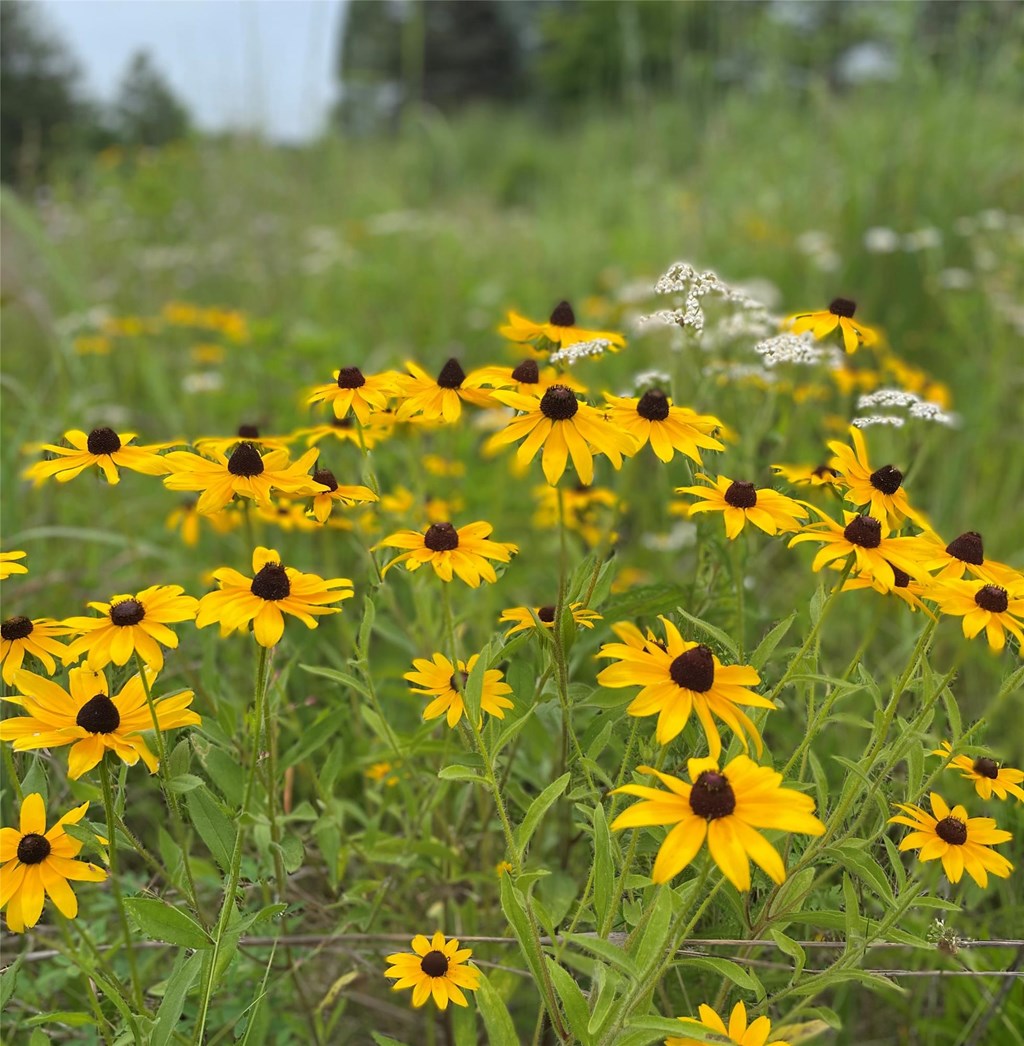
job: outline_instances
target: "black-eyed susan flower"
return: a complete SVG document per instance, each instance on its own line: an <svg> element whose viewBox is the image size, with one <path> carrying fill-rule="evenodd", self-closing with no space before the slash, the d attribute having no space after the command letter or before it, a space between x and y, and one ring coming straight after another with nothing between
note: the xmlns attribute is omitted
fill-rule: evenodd
<svg viewBox="0 0 1024 1046"><path fill-rule="evenodd" d="M512 367L491 366L482 368L477 372L483 384L498 389L508 389L526 395L542 395L552 384L563 384L580 393L587 392L584 386L550 366L541 369L535 359L529 358Z"/></svg>
<svg viewBox="0 0 1024 1046"><path fill-rule="evenodd" d="M211 459L189 452L173 452L164 458L171 473L164 478L164 483L169 489L183 491L201 491L196 508L203 515L221 511L235 496L249 498L263 504L269 502L272 491L295 495L306 495L316 492L308 472L320 452L316 449L310 449L294 462L290 462L288 451L277 449L262 455L254 443L245 441L236 444L229 458L221 452Z"/></svg>
<svg viewBox="0 0 1024 1046"><path fill-rule="evenodd" d="M366 425L357 425L351 416L342 419L332 418L328 423L295 430L292 436L305 442L307 447L315 446L325 439L345 443L351 443L357 447L368 450L389 437L393 433L396 423L394 414L389 411L378 414L373 414Z"/></svg>
<svg viewBox="0 0 1024 1046"><path fill-rule="evenodd" d="M815 466L774 464L770 466L774 473L792 485L797 486L825 486L834 487L838 485L839 475L838 471L827 464L820 464Z"/></svg>
<svg viewBox="0 0 1024 1046"><path fill-rule="evenodd" d="M107 873L96 865L76 859L84 844L65 833L65 825L81 822L90 804L86 802L68 812L47 831L45 805L41 793L32 793L25 796L21 806L18 829L7 827L0 829L0 909L7 908L6 921L10 932L21 933L37 924L47 894L64 917L71 919L78 915L78 902L70 881L99 882L106 879Z"/></svg>
<svg viewBox="0 0 1024 1046"><path fill-rule="evenodd" d="M285 532L310 533L321 529L321 525L310 515L308 501L276 496L270 503L259 506L256 510L257 518ZM340 517L327 520L330 526L336 525Z"/></svg>
<svg viewBox="0 0 1024 1046"><path fill-rule="evenodd" d="M649 443L656 456L664 462L672 461L676 450L701 464L700 448L721 451L726 448L711 435L722 428L722 423L712 415L701 415L688 408L673 405L670 399L662 390L655 388L647 391L640 397L626 398L604 393L609 405L607 414L610 421L634 437L638 448Z"/></svg>
<svg viewBox="0 0 1024 1046"><path fill-rule="evenodd" d="M446 940L444 934L439 931L430 939L423 935L416 935L410 943L414 953L395 953L387 956L388 967L384 976L395 980L392 991L413 988L412 1002L415 1007L423 1006L431 997L438 1009L445 1010L449 1001L461 1006L469 1005L462 989L473 991L479 987L480 973L467 963L472 954L472 949L460 949L458 938Z"/></svg>
<svg viewBox="0 0 1024 1046"><path fill-rule="evenodd" d="M149 748L143 734L154 729L153 717L147 703L142 678L138 673L127 680L119 693L111 697L106 675L84 666L70 670L68 691L49 680L24 670L15 673L15 684L20 693L4 699L24 708L29 715L6 719L0 725L0 740L11 741L16 752L71 745L68 758L68 776L73 780L95 767L109 750L131 767L141 759L153 774L158 769L158 760ZM194 691L186 690L154 701L158 728L162 731L201 723L200 716L190 709ZM147 668L147 680L151 687L157 673Z"/></svg>
<svg viewBox="0 0 1024 1046"><path fill-rule="evenodd" d="M554 604L536 607L517 607L504 610L499 619L499 624L512 624L506 633L507 637L519 632L538 627L538 620L544 629L553 630L557 608ZM595 621L603 620L601 615L590 609L580 602L574 602L568 606L573 620L577 626L592 629Z"/></svg>
<svg viewBox="0 0 1024 1046"><path fill-rule="evenodd" d="M168 530L177 531L186 546L194 548L199 542L202 525L207 524L215 533L222 534L228 533L241 523L241 518L238 513L225 509L218 512L202 515L197 511L197 500L189 497L167 515L165 525Z"/></svg>
<svg viewBox="0 0 1024 1046"><path fill-rule="evenodd" d="M426 421L442 421L450 424L458 420L461 415L463 401L479 406L487 406L490 402L490 392L480 388L482 381L478 371L467 375L457 359L450 357L434 379L413 361L405 363L409 375L398 375L396 396L400 402L396 411L396 419L401 422L416 417Z"/></svg>
<svg viewBox="0 0 1024 1046"><path fill-rule="evenodd" d="M192 445L201 455L215 458L220 455L229 456L236 446L243 441L252 443L261 453L270 450L287 450L295 438L294 434L270 437L261 435L258 426L251 424L241 424L234 436L222 437L202 437L195 440Z"/></svg>
<svg viewBox="0 0 1024 1046"><path fill-rule="evenodd" d="M871 346L878 342L878 333L873 329L853 320L856 309L856 303L850 299L836 298L830 304L827 310L794 314L786 319L785 323L796 335L810 330L819 341L838 328L841 333L844 346L847 353L853 353L860 345Z"/></svg>
<svg viewBox="0 0 1024 1046"><path fill-rule="evenodd" d="M28 574L28 566L19 562L18 561L26 558L27 554L25 551L11 551L9 552L0 552L0 580L4 580L15 574Z"/></svg>
<svg viewBox="0 0 1024 1046"><path fill-rule="evenodd" d="M44 444L39 448L57 456L36 463L25 470L24 475L38 486L51 477L62 483L72 480L88 467L95 465L101 470L110 484L116 484L120 481L119 467L149 475L163 475L171 470L166 458L156 452L176 444L172 442L142 446L128 446L138 436L134 433L118 433L110 427L99 427L87 434L79 430L64 432L64 439L70 446Z"/></svg>
<svg viewBox="0 0 1024 1046"><path fill-rule="evenodd" d="M969 817L962 804L951 809L938 793L932 792L929 798L934 817L922 808L911 804L895 804L904 814L891 817L888 823L905 825L913 829L899 844L900 851L918 849L921 862L941 859L947 878L954 883L959 882L965 870L981 888L987 885L989 873L1001 878L1008 877L1013 868L1012 862L988 847L1008 841L1012 838L1012 833L997 828L994 818Z"/></svg>
<svg viewBox="0 0 1024 1046"><path fill-rule="evenodd" d="M428 562L442 581L450 582L455 575L471 587L477 588L482 581L495 582L497 577L490 560L506 563L519 551L515 544L488 540L493 528L488 522L478 521L457 528L450 522L434 522L423 532L407 530L397 532L383 539L373 548L388 547L408 550L389 561L382 570L382 575L393 566L403 562L408 570L413 572Z"/></svg>
<svg viewBox="0 0 1024 1046"><path fill-rule="evenodd" d="M853 447L836 440L827 443L834 456L829 463L837 471L839 484L843 487L845 500L856 506L867 506L868 514L885 522L892 528L898 528L907 517L918 520L918 515L910 506L903 484L903 472L890 463L872 470L862 430L852 425L849 431Z"/></svg>
<svg viewBox="0 0 1024 1046"><path fill-rule="evenodd" d="M609 688L642 687L627 709L628 714L640 717L658 714L656 741L666 745L685 728L692 712L696 713L707 736L711 757L717 760L723 744L714 717L726 722L747 749L746 732L753 741L759 754L762 747L760 735L752 721L737 707L741 705L775 709L773 702L747 688L761 682L755 668L740 665L724 666L706 645L684 640L675 625L665 617L661 617L665 638L664 643L649 631L645 637L633 624L623 621L611 627L622 642L602 645L597 657L616 659L618 663L607 666L597 675L598 685Z"/></svg>
<svg viewBox="0 0 1024 1046"><path fill-rule="evenodd" d="M893 566L894 583L891 588L878 578L870 573L860 573L849 577L843 584L843 591L861 590L870 588L883 595L895 595L909 606L912 611L923 610L926 615L933 618L934 616L921 600L931 597L932 585L928 582L918 581L897 567ZM841 564L837 562L832 564L835 569L841 569Z"/></svg>
<svg viewBox="0 0 1024 1046"><path fill-rule="evenodd" d="M178 637L167 624L192 620L196 615L198 603L195 598L184 594L183 587L175 585L156 585L134 594L113 595L109 603L89 602L89 607L100 612L102 617L70 617L63 622L76 637L68 646L64 656L66 662L76 661L85 652L90 668L97 670L112 662L124 666L136 650L146 663L159 672L164 662L161 645L174 650L178 645Z"/></svg>
<svg viewBox="0 0 1024 1046"><path fill-rule="evenodd" d="M563 474L570 458L582 483L591 484L594 477L593 459L595 454L605 454L617 470L621 465L623 456L630 456L638 449L635 439L608 421L599 410L577 399L576 394L565 384L551 385L541 396L526 395L499 389L492 394L494 399L520 412L499 432L490 438L488 446L501 446L522 440L516 454L520 463L528 463L543 447L542 468L549 484L556 485Z"/></svg>
<svg viewBox="0 0 1024 1046"><path fill-rule="evenodd" d="M687 765L692 784L648 767L637 767L638 772L656 775L669 791L638 785L627 785L613 791L644 799L619 815L612 823L612 830L655 825L674 825L659 849L651 877L657 883L667 882L690 864L706 840L711 857L727 878L740 892L751 889L749 858L759 865L775 883L782 883L786 875L785 864L773 845L755 829L774 829L817 836L823 834L826 826L814 815L814 801L810 796L781 786L782 775L741 754L720 770L716 759L689 759Z"/></svg>
<svg viewBox="0 0 1024 1046"><path fill-rule="evenodd" d="M699 473L697 478L705 481L705 485L676 488L676 493L693 495L701 499L689 506L689 514L719 511L723 513L726 535L731 541L740 534L748 521L769 535L799 530L802 520L808 519L808 511L798 502L769 488L756 488L752 482L735 481L722 474L714 479Z"/></svg>
<svg viewBox="0 0 1024 1046"><path fill-rule="evenodd" d="M21 668L26 653L40 660L51 676L57 668L54 656L63 660L67 650L64 644L57 641L56 637L67 636L71 630L65 623L49 618L30 619L23 616L13 616L0 623L0 660L2 664L2 679L9 684L13 683L13 674Z"/></svg>
<svg viewBox="0 0 1024 1046"><path fill-rule="evenodd" d="M326 523L336 503L347 506L359 503L378 501L378 495L364 485L340 485L331 469L319 467L315 470L312 477L313 483L321 488L314 495L312 505L312 513L319 523Z"/></svg>
<svg viewBox="0 0 1024 1046"><path fill-rule="evenodd" d="M822 544L811 566L815 573L828 564L854 556L856 571L880 582L888 592L896 585L895 569L899 569L913 577L921 577L925 572L919 560L914 538L892 538L886 524L877 518L844 511L844 527L816 509L822 521L809 524L789 541L789 548L801 542L814 541Z"/></svg>
<svg viewBox="0 0 1024 1046"><path fill-rule="evenodd" d="M325 579L315 574L301 572L283 564L277 550L257 546L252 555L253 578L249 578L231 568L220 568L213 573L220 589L200 598L196 623L199 629L217 622L222 636L252 627L257 643L264 647L272 647L280 640L284 629L284 614L295 616L310 629L317 628L317 616L341 612L341 608L328 605L353 597L353 582L346 578Z"/></svg>
<svg viewBox="0 0 1024 1046"><path fill-rule="evenodd" d="M404 519L420 517L428 523L442 523L449 520L464 508L464 502L461 497L455 496L444 498L429 493L421 498L404 486L398 485L391 493L381 495L380 506L382 510L394 516Z"/></svg>
<svg viewBox="0 0 1024 1046"><path fill-rule="evenodd" d="M965 755L954 756L952 745L947 741L943 741L939 749L933 750L931 754L947 758L949 767L959 770L962 778L973 782L977 793L984 800L990 799L993 795L1002 800L1009 794L1016 796L1019 801L1024 801L1024 790L1020 786L1024 779L1024 771L1004 766L991 757L984 756L973 759Z"/></svg>
<svg viewBox="0 0 1024 1046"><path fill-rule="evenodd" d="M684 1017L678 1018L681 1023L691 1025L703 1032L717 1034L733 1046L764 1046L771 1031L771 1022L768 1017L762 1015L749 1023L744 1003L739 1000L732 1009L728 1025L709 1005L701 1004L698 1008L699 1018ZM665 1046L705 1046L706 1038L697 1039L684 1035L680 1037L671 1036L665 1040ZM786 1040L774 1038L770 1046L791 1046Z"/></svg>
<svg viewBox="0 0 1024 1046"><path fill-rule="evenodd" d="M588 547L594 547L605 537L614 538L607 532L613 512L624 505L613 491L605 487L595 486L580 483L560 490L548 485L542 485L532 488L537 503L532 522L535 527L543 529L558 528L560 519L559 498L561 497L565 528L579 534Z"/></svg>
<svg viewBox="0 0 1024 1046"><path fill-rule="evenodd" d="M946 544L930 527L912 540L922 566L929 571L937 571L936 578L941 581L962 579L967 575L989 581L999 585L1006 585L1022 578L1021 574L1008 565L989 559L985 555L982 535L976 531L964 532Z"/></svg>
<svg viewBox="0 0 1024 1046"><path fill-rule="evenodd" d="M394 772L397 768L395 764L389 761L380 761L370 765L364 772L364 776L368 779L377 782L382 782L388 787L395 787L398 783L398 778Z"/></svg>
<svg viewBox="0 0 1024 1046"><path fill-rule="evenodd" d="M480 656L474 653L467 661L458 660L456 668L445 655L436 652L431 659L413 659L414 670L404 674L403 678L418 685L411 687L412 691L434 697L424 710L423 718L426 722L446 715L448 727L454 728L465 712L462 694L467 680ZM503 673L497 669L487 669L484 674L481 702L481 710L500 719L504 719L504 710L515 706L507 696L512 693L511 687L503 681Z"/></svg>
<svg viewBox="0 0 1024 1046"><path fill-rule="evenodd" d="M333 372L334 381L311 389L305 401L308 405L323 402L331 404L335 418L344 419L351 411L362 425L367 425L375 412L381 412L387 410L389 398L397 393L397 376L391 372L367 376L357 366L347 366Z"/></svg>
<svg viewBox="0 0 1024 1046"><path fill-rule="evenodd" d="M1004 586L988 582L984 579L941 581L934 586L934 596L943 614L962 617L962 627L965 637L973 638L985 630L990 648L998 652L1004 648L1006 640L1005 633L1009 632L1017 638L1020 647L1024 651L1024 580Z"/></svg>
<svg viewBox="0 0 1024 1046"><path fill-rule="evenodd" d="M584 342L605 341L614 350L625 346L625 338L617 332L585 329L577 326L574 312L568 301L561 301L554 308L547 322L534 322L510 309L506 324L500 327L499 332L506 338L519 344L536 343L541 349L554 345L563 348Z"/></svg>

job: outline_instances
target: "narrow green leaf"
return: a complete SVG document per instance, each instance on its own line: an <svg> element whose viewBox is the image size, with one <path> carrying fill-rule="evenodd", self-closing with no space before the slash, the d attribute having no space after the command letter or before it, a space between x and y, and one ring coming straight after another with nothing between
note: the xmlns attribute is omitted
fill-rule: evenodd
<svg viewBox="0 0 1024 1046"><path fill-rule="evenodd" d="M379 1032L372 1031L371 1035L376 1046L409 1046L406 1043Z"/></svg>
<svg viewBox="0 0 1024 1046"><path fill-rule="evenodd" d="M799 612L795 611L771 629L764 637L749 657L749 664L759 670L765 665L778 645L791 627Z"/></svg>
<svg viewBox="0 0 1024 1046"><path fill-rule="evenodd" d="M510 1014L505 1002L486 976L480 972L480 983L475 996L478 1008L481 1013L489 1042L497 1044L514 1044L520 1041Z"/></svg>
<svg viewBox="0 0 1024 1046"><path fill-rule="evenodd" d="M200 972L204 957L202 952L198 951L188 956L183 953L179 953L171 974L167 981L162 1001L158 1010L150 1046L168 1046L178 1028L178 1024L186 998Z"/></svg>
<svg viewBox="0 0 1024 1046"><path fill-rule="evenodd" d="M730 653L733 659L738 659L738 649L733 639L724 631L689 613L678 604L675 609L678 614L707 635L716 640L722 647Z"/></svg>
<svg viewBox="0 0 1024 1046"><path fill-rule="evenodd" d="M587 1003L579 986L571 974L549 956L544 956L553 985L561 1003L570 1028L578 1042L585 1046L589 1044L588 1024L590 1015Z"/></svg>
<svg viewBox="0 0 1024 1046"><path fill-rule="evenodd" d="M506 874L500 878L500 893L502 909L518 942L537 984L541 984L543 980L541 963L543 958L534 942L524 898L512 883L510 875Z"/></svg>
<svg viewBox="0 0 1024 1046"><path fill-rule="evenodd" d="M843 893L845 926L847 939L846 944L847 950L852 949L861 935L861 925L858 896L852 879L844 870L843 877Z"/></svg>
<svg viewBox="0 0 1024 1046"><path fill-rule="evenodd" d="M439 779L453 781L466 781L480 783L486 785L487 781L481 774L472 768L461 764L452 764L441 768L437 775Z"/></svg>
<svg viewBox="0 0 1024 1046"><path fill-rule="evenodd" d="M498 734L492 745L492 756L496 757L519 733L530 720L534 710L532 706L516 719L505 723Z"/></svg>
<svg viewBox="0 0 1024 1046"><path fill-rule="evenodd" d="M770 929L770 934L782 952L794 959L794 977L798 977L804 968L806 961L806 952L799 943L776 929Z"/></svg>
<svg viewBox="0 0 1024 1046"><path fill-rule="evenodd" d="M654 969L662 959L671 929L673 913L672 892L670 888L663 886L657 889L651 912L643 932L639 935L631 954L643 976Z"/></svg>
<svg viewBox="0 0 1024 1046"><path fill-rule="evenodd" d="M864 850L852 845L847 844L828 848L822 856L831 855L838 864L852 872L874 891L886 905L895 905L895 898L884 870Z"/></svg>
<svg viewBox="0 0 1024 1046"><path fill-rule="evenodd" d="M599 804L594 810L594 893L596 922L598 927L605 926L613 898L615 879L613 865L611 837L603 807Z"/></svg>
<svg viewBox="0 0 1024 1046"><path fill-rule="evenodd" d="M202 786L204 782L201 778L195 775L185 773L172 778L166 783L169 790L178 794L184 794Z"/></svg>
<svg viewBox="0 0 1024 1046"><path fill-rule="evenodd" d="M299 664L301 668L311 674L327 678L341 684L343 686L354 690L361 695L369 699L370 693L365 683L352 674L333 668L303 664Z"/></svg>
<svg viewBox="0 0 1024 1046"><path fill-rule="evenodd" d="M694 1041L722 1045L724 1041L720 1034L695 1024L685 1024L676 1019L650 1015L633 1018L627 1027L631 1034L628 1038L616 1039L616 1046L622 1046L626 1042L635 1044L660 1042L667 1036L679 1037L683 1035Z"/></svg>
<svg viewBox="0 0 1024 1046"><path fill-rule="evenodd" d="M229 871L237 830L235 823L228 818L207 789L204 787L195 789L186 795L186 804L190 818L200 837L209 849L214 858L224 871Z"/></svg>
<svg viewBox="0 0 1024 1046"><path fill-rule="evenodd" d="M691 957L683 956L676 961L681 965L692 966L710 971L728 979L744 990L755 992L759 999L765 997L765 990L759 979L753 974L736 963L726 959L717 957Z"/></svg>
<svg viewBox="0 0 1024 1046"><path fill-rule="evenodd" d="M485 674L489 667L489 662L491 654L491 645L489 642L480 653L478 658L470 672L463 691L463 701L466 709L466 713L471 723L479 723L481 716L481 703Z"/></svg>
<svg viewBox="0 0 1024 1046"><path fill-rule="evenodd" d="M193 949L204 949L212 946L212 940L200 924L182 910L155 898L132 897L124 900L124 907L140 931L151 939Z"/></svg>
<svg viewBox="0 0 1024 1046"><path fill-rule="evenodd" d="M2 1011L11 997L15 989L18 975L22 962L22 957L20 954L11 966L10 966L0 974L0 1011Z"/></svg>
<svg viewBox="0 0 1024 1046"><path fill-rule="evenodd" d="M569 941L574 945L592 953L611 964L635 980L639 978L639 970L633 959L622 949L608 940L596 937L579 934L574 934L569 937Z"/></svg>
<svg viewBox="0 0 1024 1046"><path fill-rule="evenodd" d="M356 649L359 660L367 660L371 638L376 616L376 610L372 592L363 599L363 613L357 637Z"/></svg>
<svg viewBox="0 0 1024 1046"><path fill-rule="evenodd" d="M571 778L571 774L567 772L549 785L533 800L516 834L516 845L521 856L525 852L532 837L545 813L563 793Z"/></svg>

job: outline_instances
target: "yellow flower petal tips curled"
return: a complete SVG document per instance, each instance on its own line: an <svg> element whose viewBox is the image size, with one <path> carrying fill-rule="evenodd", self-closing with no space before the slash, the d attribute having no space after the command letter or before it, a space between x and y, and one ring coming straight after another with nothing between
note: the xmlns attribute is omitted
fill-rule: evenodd
<svg viewBox="0 0 1024 1046"><path fill-rule="evenodd" d="M819 341L838 328L841 334L846 353L853 353L860 345L871 346L878 342L878 333L873 329L853 320L856 309L856 303L850 299L836 298L830 304L827 310L800 313L789 316L785 322L795 335L810 330Z"/></svg>
<svg viewBox="0 0 1024 1046"><path fill-rule="evenodd" d="M437 652L430 659L413 659L414 670L404 674L403 678L417 685L410 688L415 692L434 697L423 711L423 720L428 721L445 715L449 728L454 728L465 713L462 691L479 658L478 654L473 655L466 661L459 660L456 668L448 658ZM487 669L484 674L481 696L481 710L502 720L505 710L515 706L508 696L513 688L503 681L502 672L497 669Z"/></svg>
<svg viewBox="0 0 1024 1046"><path fill-rule="evenodd" d="M14 616L4 620L0 626L0 660L2 664L2 679L9 684L14 683L14 673L21 668L26 655L30 655L42 662L48 674L53 675L57 667L55 657L63 660L67 652L67 647L54 637L66 636L71 630L63 623L50 618L29 619L23 616Z"/></svg>
<svg viewBox="0 0 1024 1046"><path fill-rule="evenodd" d="M839 441L831 441L827 444L834 456L829 463L835 472L837 485L845 489L845 500L854 506L867 506L868 514L897 529L907 517L920 522L920 518L910 505L903 484L904 473L890 463L873 470L868 459L866 443L862 432L857 426L850 426L851 447Z"/></svg>
<svg viewBox="0 0 1024 1046"><path fill-rule="evenodd" d="M584 342L597 341L607 341L612 351L625 346L625 340L620 333L585 329L577 326L574 311L569 303L563 300L556 305L547 322L534 322L510 309L506 324L499 328L499 333L511 341L522 344L534 341L541 348L556 346L563 348Z"/></svg>
<svg viewBox="0 0 1024 1046"><path fill-rule="evenodd" d="M19 828L0 828L0 909L7 908L6 920L9 931L21 933L37 924L47 894L64 917L72 919L78 915L78 900L68 881L101 882L108 874L96 865L75 859L82 849L82 843L66 834L63 826L81 821L90 805L86 802L68 812L47 831L45 806L40 793L25 795L21 808Z"/></svg>
<svg viewBox="0 0 1024 1046"><path fill-rule="evenodd" d="M322 402L330 403L337 419L344 419L351 410L361 425L369 424L372 413L387 410L388 400L396 391L396 377L393 373L365 376L358 367L348 366L333 372L334 381L311 389L306 399L307 405Z"/></svg>
<svg viewBox="0 0 1024 1046"><path fill-rule="evenodd" d="M604 393L609 405L608 415L611 422L633 436L639 448L649 443L656 456L663 462L670 462L677 450L701 464L700 448L723 451L725 446L711 435L724 427L718 418L710 415L700 415L688 408L675 406L662 390L653 387L638 398L623 398Z"/></svg>
<svg viewBox="0 0 1024 1046"><path fill-rule="evenodd" d="M493 528L488 522L478 521L457 528L450 522L433 523L423 532L407 530L397 532L383 539L373 548L390 547L407 550L388 562L382 570L382 575L398 563L404 563L408 571L415 571L428 562L442 581L450 583L455 575L471 587L476 588L484 581L494 583L498 579L490 560L507 563L518 550L517 545L488 540Z"/></svg>
<svg viewBox="0 0 1024 1046"><path fill-rule="evenodd" d="M748 1023L747 1013L743 1001L738 1001L731 1012L728 1027L720 1016L708 1005L702 1004L698 1007L699 1019L687 1017L678 1018L681 1023L693 1025L705 1032L711 1032L724 1037L732 1046L764 1046L771 1031L771 1021L765 1016L761 1016ZM706 1040L683 1036L679 1037L671 1036L665 1040L665 1046L704 1046ZM786 1040L773 1039L770 1046L791 1046Z"/></svg>
<svg viewBox="0 0 1024 1046"><path fill-rule="evenodd" d="M389 955L385 959L390 964L384 975L395 980L392 991L413 988L412 1002L414 1007L422 1007L431 997L438 1009L445 1010L449 1001L461 1006L469 1005L462 989L473 991L479 987L480 973L466 962L472 955L472 949L460 949L457 937L447 941L439 930L429 939L423 935L417 935L411 940L412 953L402 952Z"/></svg>
<svg viewBox="0 0 1024 1046"><path fill-rule="evenodd" d="M1006 799L1008 794L1012 794L1020 801L1024 802L1024 790L1020 786L1024 779L1024 771L1002 765L991 757L984 756L973 759L965 755L954 756L952 746L948 741L944 741L938 749L931 751L933 755L945 757L949 760L947 768L959 770L962 778L973 782L978 796L984 800L988 800L994 795L1001 800Z"/></svg>
<svg viewBox="0 0 1024 1046"><path fill-rule="evenodd" d="M225 567L213 572L220 589L207 594L200 600L196 624L199 629L218 622L223 637L237 630L246 630L251 623L257 643L265 647L275 646L283 634L285 613L298 618L310 629L318 627L317 616L341 612L341 608L328 605L354 596L352 581L346 578L325 579L315 574L301 572L283 564L277 550L257 546L252 555L253 578L246 577L234 569Z"/></svg>
<svg viewBox="0 0 1024 1046"><path fill-rule="evenodd" d="M702 499L689 506L689 514L722 511L724 520L726 535L730 540L737 538L748 521L769 535L799 530L802 521L808 518L808 512L799 502L768 488L756 489L753 483L733 480L723 474L713 480L701 473L698 478L709 484L676 488L676 493L690 494Z"/></svg>
<svg viewBox="0 0 1024 1046"><path fill-rule="evenodd" d="M814 800L808 795L781 787L782 775L766 767L760 766L741 754L720 770L716 759L690 759L687 765L692 784L649 767L639 766L638 772L655 775L670 791L639 785L626 785L612 792L635 796L643 800L618 816L611 825L613 830L660 825L674 825L660 847L651 876L655 883L666 883L690 864L707 839L710 856L728 880L741 892L751 889L749 860L753 860L776 884L785 881L785 864L774 847L756 829L774 829L817 836L823 834L826 826L814 815Z"/></svg>
<svg viewBox="0 0 1024 1046"><path fill-rule="evenodd" d="M962 629L966 638L973 638L984 630L990 647L995 652L1002 651L1006 643L1006 632L1010 632L1017 640L1020 647L1024 652L1024 580L999 585L988 583L983 579L939 582L934 589L934 595L943 614L962 617Z"/></svg>

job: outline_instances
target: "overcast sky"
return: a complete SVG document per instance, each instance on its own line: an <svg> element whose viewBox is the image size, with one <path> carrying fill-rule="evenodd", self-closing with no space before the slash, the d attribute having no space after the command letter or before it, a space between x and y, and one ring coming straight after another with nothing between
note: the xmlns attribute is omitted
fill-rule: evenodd
<svg viewBox="0 0 1024 1046"><path fill-rule="evenodd" d="M336 94L334 70L339 28L344 0L38 0L47 18L74 53L82 67L88 92L100 101L110 101L132 55L141 48L149 51L201 128L211 130L230 128L260 129L276 140L296 142L317 133Z"/></svg>

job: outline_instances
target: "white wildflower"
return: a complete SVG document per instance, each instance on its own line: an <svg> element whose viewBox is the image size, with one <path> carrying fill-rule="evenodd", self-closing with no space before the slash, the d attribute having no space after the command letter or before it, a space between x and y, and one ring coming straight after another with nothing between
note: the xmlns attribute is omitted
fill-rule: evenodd
<svg viewBox="0 0 1024 1046"><path fill-rule="evenodd" d="M865 249L869 252L883 254L892 253L899 249L900 241L899 234L887 227L873 227L866 230L863 240Z"/></svg>
<svg viewBox="0 0 1024 1046"><path fill-rule="evenodd" d="M771 368L783 363L792 363L802 365L816 365L824 363L831 369L839 369L842 365L843 356L835 345L820 342L815 339L811 331L797 335L787 331L758 342L753 350L761 356L765 367Z"/></svg>
<svg viewBox="0 0 1024 1046"><path fill-rule="evenodd" d="M606 339L595 339L590 341L580 342L565 347L550 355L548 363L555 364L563 363L570 367L580 360L589 357L597 357L602 355L611 348L611 343Z"/></svg>

